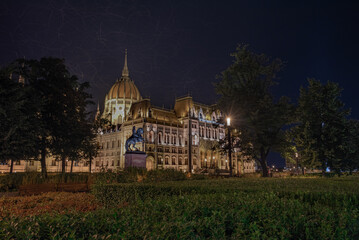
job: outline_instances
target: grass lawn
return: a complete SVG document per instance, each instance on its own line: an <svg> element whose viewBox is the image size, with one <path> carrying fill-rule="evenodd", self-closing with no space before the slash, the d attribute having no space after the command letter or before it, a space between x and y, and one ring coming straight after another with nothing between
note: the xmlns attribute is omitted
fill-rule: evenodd
<svg viewBox="0 0 359 240"><path fill-rule="evenodd" d="M94 185L91 193L49 193L37 196L25 197L0 197L0 239L144 239L295 239L359 239L359 176L355 177L313 178L232 179L192 180L152 183L136 183L102 184Z"/></svg>

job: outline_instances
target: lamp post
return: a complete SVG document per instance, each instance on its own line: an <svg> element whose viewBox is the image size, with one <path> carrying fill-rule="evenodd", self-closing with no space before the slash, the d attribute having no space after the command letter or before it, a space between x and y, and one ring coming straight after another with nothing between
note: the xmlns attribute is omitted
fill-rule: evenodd
<svg viewBox="0 0 359 240"><path fill-rule="evenodd" d="M207 158L205 158L205 166L207 169Z"/></svg>
<svg viewBox="0 0 359 240"><path fill-rule="evenodd" d="M230 124L231 120L229 116L227 119L228 141L228 143L229 147L228 147L229 163L230 177L232 177L232 149L231 136L230 131L231 133L230 128Z"/></svg>

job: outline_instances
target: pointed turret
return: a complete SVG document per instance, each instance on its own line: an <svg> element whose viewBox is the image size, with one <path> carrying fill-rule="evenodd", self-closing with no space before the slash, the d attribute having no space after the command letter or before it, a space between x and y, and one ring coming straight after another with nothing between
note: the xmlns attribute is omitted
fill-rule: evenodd
<svg viewBox="0 0 359 240"><path fill-rule="evenodd" d="M125 49L125 58L124 67L122 73L122 77L129 77L129 72L127 64L127 49Z"/></svg>
<svg viewBox="0 0 359 240"><path fill-rule="evenodd" d="M95 121L97 121L99 119L100 115L100 111L99 102L98 102L96 115L95 116Z"/></svg>

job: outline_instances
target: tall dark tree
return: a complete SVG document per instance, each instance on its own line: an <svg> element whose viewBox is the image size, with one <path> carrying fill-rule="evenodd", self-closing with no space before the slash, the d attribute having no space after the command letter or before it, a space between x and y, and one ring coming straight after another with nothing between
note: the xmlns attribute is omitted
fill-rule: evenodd
<svg viewBox="0 0 359 240"><path fill-rule="evenodd" d="M7 68L1 69L0 110L1 130L0 137L1 145L0 149L2 161L11 160L11 171L14 160L33 158L41 162L42 173L46 175L46 157L50 154L56 156L62 160L63 172L65 168L65 163L67 159L71 160L72 166L74 160L78 160L83 154L84 143L92 143L95 136L92 132L93 127L88 120L87 106L91 103L91 95L86 92L89 87L88 83L79 83L77 77L70 74L65 65L63 59L51 58L43 58L39 61L20 59L11 64ZM13 80L14 76L21 80L21 84ZM9 78L12 73L13 78Z"/></svg>
<svg viewBox="0 0 359 240"><path fill-rule="evenodd" d="M289 123L293 111L293 107L287 98L283 97L277 102L270 92L270 87L277 83L274 80L283 65L282 61L278 59L271 59L263 54L257 54L250 51L247 45L239 45L236 52L231 55L235 58L232 65L224 71L219 77L221 81L216 85L217 93L221 94L220 106L226 115L231 116L234 128L237 128L240 133L240 143L243 154L251 157L257 161L262 168L264 177L268 176L267 157L270 151L279 149L286 141L283 128Z"/></svg>
<svg viewBox="0 0 359 240"><path fill-rule="evenodd" d="M14 161L27 160L36 156L34 149L36 149L37 143L37 133L39 129L37 114L36 115L38 106L37 97L32 95L32 92L26 84L22 75L25 67L21 62L16 61L8 66L0 70L0 161L5 162L10 161L10 173L13 172Z"/></svg>
<svg viewBox="0 0 359 240"><path fill-rule="evenodd" d="M359 121L355 119L350 119L347 123L346 132L346 136L347 136L345 144L344 153L345 159L342 163L342 170L344 170L349 171L350 175L355 169L359 169Z"/></svg>
<svg viewBox="0 0 359 240"><path fill-rule="evenodd" d="M61 125L54 129L53 140L53 153L57 155L61 160L63 174L65 171L66 160L71 160L71 165L70 172L72 172L74 161L78 161L81 157L83 147L82 144L89 138L94 138L92 131L92 124L90 124L88 117L88 113L86 109L87 105L93 103L90 101L91 97L86 91L89 86L88 82L82 83L78 83L78 79L74 76L71 76L68 80L68 85L63 90L64 94L62 98L62 110L58 112L58 118L61 119Z"/></svg>
<svg viewBox="0 0 359 240"><path fill-rule="evenodd" d="M86 108L89 103L90 95L85 91L89 87L88 83L79 83L77 77L70 74L65 65L63 59L51 58L43 58L39 61L35 60L26 61L24 62L30 70L26 73L25 78L33 90L34 94L38 97L41 104L37 114L40 122L41 129L38 133L39 143L37 150L41 164L42 172L46 175L46 157L50 154L57 156L62 160L63 172L66 159L73 160L78 158L83 140L86 136L86 127L88 126L86 118L87 115Z"/></svg>
<svg viewBox="0 0 359 240"><path fill-rule="evenodd" d="M344 103L340 99L341 89L338 84L331 82L323 84L314 79L309 79L307 88L301 88L297 113L299 123L294 129L295 136L294 140L301 157L302 162L309 167L321 167L324 174L328 166L339 173L342 163L345 158L345 153L347 135L346 131L347 121L347 117L350 111L344 107Z"/></svg>
<svg viewBox="0 0 359 240"><path fill-rule="evenodd" d="M94 135L90 135L85 138L82 144L82 157L83 159L88 161L89 169L90 174L92 170L92 165L93 159L97 156L99 148L95 138L95 134L93 132L92 134Z"/></svg>

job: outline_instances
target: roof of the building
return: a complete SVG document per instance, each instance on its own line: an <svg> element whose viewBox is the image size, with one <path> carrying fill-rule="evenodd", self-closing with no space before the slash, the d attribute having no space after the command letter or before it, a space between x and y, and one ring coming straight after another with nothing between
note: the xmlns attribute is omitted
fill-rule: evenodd
<svg viewBox="0 0 359 240"><path fill-rule="evenodd" d="M138 101L142 99L141 95L138 89L132 80L129 76L129 72L127 64L127 51L126 49L125 56L125 60L124 67L123 69L121 78L117 80L108 93L105 100L106 101L113 99L129 99Z"/></svg>

